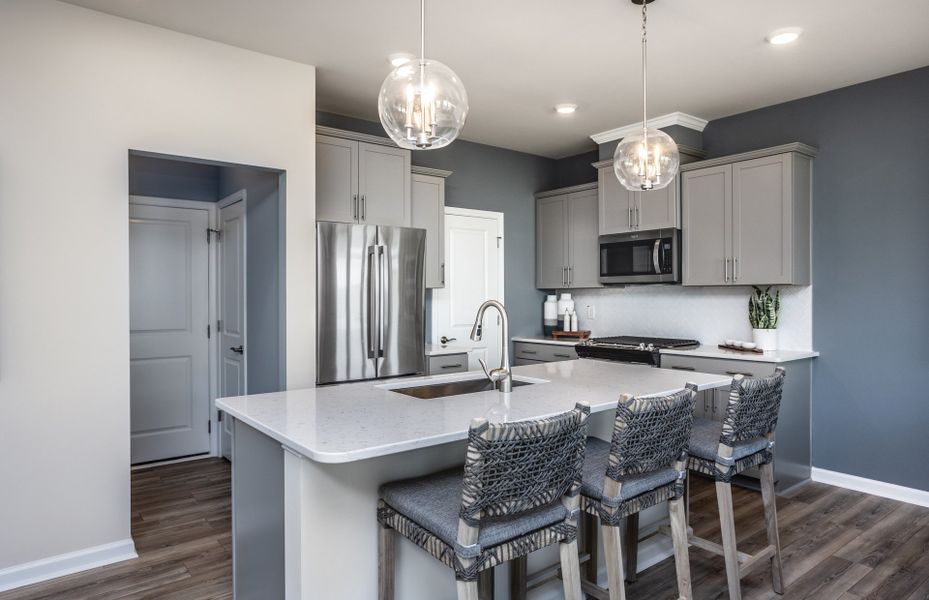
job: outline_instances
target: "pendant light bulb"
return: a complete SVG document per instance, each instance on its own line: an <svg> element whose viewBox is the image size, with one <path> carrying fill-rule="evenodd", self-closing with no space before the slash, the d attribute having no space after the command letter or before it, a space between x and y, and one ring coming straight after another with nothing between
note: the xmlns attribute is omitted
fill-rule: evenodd
<svg viewBox="0 0 929 600"><path fill-rule="evenodd" d="M421 0L421 51L419 59L414 59L393 69L382 84L378 97L378 110L381 122L388 135L400 147L413 150L437 149L448 145L458 137L465 123L469 107L467 93L460 79L449 67L438 61L426 59L424 48L425 31L424 10L425 0Z"/></svg>
<svg viewBox="0 0 929 600"><path fill-rule="evenodd" d="M659 130L647 127L647 5L649 0L632 1L642 4L642 62L643 84L643 122L641 131L623 138L617 146L614 155L614 171L617 178L626 189L634 191L645 191L661 189L670 184L679 170L679 153L676 143L669 135Z"/></svg>

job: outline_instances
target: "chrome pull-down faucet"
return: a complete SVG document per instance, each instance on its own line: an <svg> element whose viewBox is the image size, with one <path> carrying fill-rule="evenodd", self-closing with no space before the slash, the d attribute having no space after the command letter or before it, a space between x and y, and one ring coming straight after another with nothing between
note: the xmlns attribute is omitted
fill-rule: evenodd
<svg viewBox="0 0 929 600"><path fill-rule="evenodd" d="M509 355L508 317L504 305L497 300L488 300L480 306L469 338L474 341L480 341L482 337L482 322L487 308L495 308L501 316L502 335L501 340L501 367L489 370L483 360L478 359L487 378L494 383L499 392L510 392L512 388L512 378Z"/></svg>

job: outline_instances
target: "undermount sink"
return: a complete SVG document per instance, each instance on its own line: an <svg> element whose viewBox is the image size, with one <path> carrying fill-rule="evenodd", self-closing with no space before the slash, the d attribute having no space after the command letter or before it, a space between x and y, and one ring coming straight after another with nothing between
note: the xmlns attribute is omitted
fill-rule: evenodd
<svg viewBox="0 0 929 600"><path fill-rule="evenodd" d="M422 399L430 399L495 390L495 384L484 378L476 378L472 379L458 380L431 384L407 387L400 387L390 388L391 391ZM526 381L514 378L511 386L516 387L535 384L535 381Z"/></svg>

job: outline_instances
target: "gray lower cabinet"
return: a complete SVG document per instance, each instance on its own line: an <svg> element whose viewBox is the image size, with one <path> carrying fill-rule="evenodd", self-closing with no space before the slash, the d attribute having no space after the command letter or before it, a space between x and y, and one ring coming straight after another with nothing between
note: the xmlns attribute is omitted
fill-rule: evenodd
<svg viewBox="0 0 929 600"><path fill-rule="evenodd" d="M576 351L572 346L568 346L557 344L553 344L522 342L517 341L513 342L514 354L514 365L518 366L523 365L570 360L574 360L578 358Z"/></svg>
<svg viewBox="0 0 929 600"><path fill-rule="evenodd" d="M412 177L412 210L411 227L426 229L425 284L427 288L444 288L445 278L444 235L445 179L451 172L428 169L438 174L427 174L425 169L414 166Z"/></svg>
<svg viewBox="0 0 929 600"><path fill-rule="evenodd" d="M810 284L810 228L811 162L816 150L802 144L790 144L774 148L688 164L682 167L683 258L683 285L729 285Z"/></svg>
<svg viewBox="0 0 929 600"><path fill-rule="evenodd" d="M409 226L411 219L411 151L391 145L385 137L381 143L379 138L344 132L346 138L335 135L317 135L316 184L316 220L395 226ZM361 136L375 141L359 141ZM329 129L329 133L339 133Z"/></svg>
<svg viewBox="0 0 929 600"><path fill-rule="evenodd" d="M594 166L598 168L598 197L599 231L600 235L623 233L640 230L644 231L665 228L680 228L680 213L678 197L679 180L675 178L669 185L662 189L645 192L628 190L621 185L615 175L612 160L597 162Z"/></svg>
<svg viewBox="0 0 929 600"><path fill-rule="evenodd" d="M810 479L811 466L811 359L798 360L782 364L767 362L662 354L660 367L679 370L731 375L741 374L746 377L762 377L772 375L777 365L785 368L786 376L776 432L775 459L775 469L776 489L780 492ZM728 401L729 387L698 393L695 411L696 416L719 421L724 420Z"/></svg>
<svg viewBox="0 0 929 600"><path fill-rule="evenodd" d="M466 372L468 369L468 352L463 353L442 355L427 356L428 375L435 375L451 373Z"/></svg>
<svg viewBox="0 0 929 600"><path fill-rule="evenodd" d="M536 239L537 287L541 289L562 289L599 287L598 202L596 184L587 184L536 194L537 235Z"/></svg>

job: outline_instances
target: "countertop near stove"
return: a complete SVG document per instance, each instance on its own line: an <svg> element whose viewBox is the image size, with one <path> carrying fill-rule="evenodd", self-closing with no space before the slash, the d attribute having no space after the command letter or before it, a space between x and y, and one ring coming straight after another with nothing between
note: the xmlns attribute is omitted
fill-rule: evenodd
<svg viewBox="0 0 929 600"><path fill-rule="evenodd" d="M739 360L758 362L781 363L814 358L819 356L819 352L810 350L783 350L767 351L762 354L751 352L741 352L719 348L715 345L702 345L696 348L686 349L661 349L660 354Z"/></svg>
<svg viewBox="0 0 929 600"><path fill-rule="evenodd" d="M547 344L561 346L575 346L580 340L563 340L546 337L511 337L511 341L515 342Z"/></svg>

